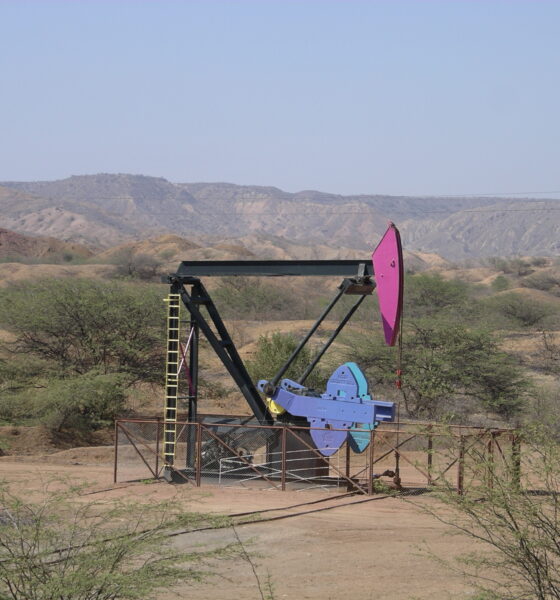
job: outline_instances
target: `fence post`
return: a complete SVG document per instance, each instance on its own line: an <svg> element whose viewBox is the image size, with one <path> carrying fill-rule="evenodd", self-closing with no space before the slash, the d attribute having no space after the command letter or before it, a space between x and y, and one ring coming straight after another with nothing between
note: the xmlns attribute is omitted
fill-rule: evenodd
<svg viewBox="0 0 560 600"><path fill-rule="evenodd" d="M349 480L350 476L350 446L348 436L346 442L345 469L345 475Z"/></svg>
<svg viewBox="0 0 560 600"><path fill-rule="evenodd" d="M429 431L428 435L427 466L427 485L429 486L433 485L432 473L433 471L433 437L432 430L433 428L431 424L427 426Z"/></svg>
<svg viewBox="0 0 560 600"><path fill-rule="evenodd" d="M465 437L462 433L460 436L459 451L458 465L457 474L457 493L461 496L464 492L464 468L465 446Z"/></svg>
<svg viewBox="0 0 560 600"><path fill-rule="evenodd" d="M401 404L397 403L397 422L396 441L395 448L396 446L395 455L395 472L394 481L399 490L401 485L400 470L400 453L399 449L400 439L400 405Z"/></svg>
<svg viewBox="0 0 560 600"><path fill-rule="evenodd" d="M286 462L287 440L287 431L285 423L282 428L281 449L281 488L284 492L286 488Z"/></svg>
<svg viewBox="0 0 560 600"><path fill-rule="evenodd" d="M161 418L159 417L157 418L156 427L156 445L155 468L155 472L158 477L159 477L159 459L160 437L160 422Z"/></svg>
<svg viewBox="0 0 560 600"><path fill-rule="evenodd" d="M374 452L374 448L375 430L372 429L370 432L369 457L369 469L367 469L368 476L368 494L371 495L373 494L373 472Z"/></svg>
<svg viewBox="0 0 560 600"><path fill-rule="evenodd" d="M492 489L494 484L494 441L495 433L491 432L489 440L487 444L487 485L489 489Z"/></svg>
<svg viewBox="0 0 560 600"><path fill-rule="evenodd" d="M117 482L118 456L118 422L119 421L115 420L114 433L114 466L113 483L116 484Z"/></svg>
<svg viewBox="0 0 560 600"><path fill-rule="evenodd" d="M201 422L197 422L196 425L196 471L195 476L196 486L199 487L201 486L201 479L202 457L202 426ZM188 427L192 427L192 425L188 425Z"/></svg>
<svg viewBox="0 0 560 600"><path fill-rule="evenodd" d="M512 470L513 484L518 491L521 487L521 454L520 439L516 432L511 437L512 466Z"/></svg>

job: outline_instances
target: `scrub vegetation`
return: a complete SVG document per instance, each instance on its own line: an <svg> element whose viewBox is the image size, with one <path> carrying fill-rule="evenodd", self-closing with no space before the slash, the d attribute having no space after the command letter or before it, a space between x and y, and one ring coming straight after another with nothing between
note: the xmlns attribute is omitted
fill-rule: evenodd
<svg viewBox="0 0 560 600"><path fill-rule="evenodd" d="M201 527L210 528L227 526L228 520L220 516L180 511L173 503L142 504L118 501L79 502L80 489L63 485L61 491L47 492L42 500L30 500L14 494L4 487L0 491L0 596L4 600L150 600L157 596L158 591L205 578L217 559L230 559L241 555L244 549L239 543L210 547L196 546L185 552L172 543L177 532L186 532Z"/></svg>
<svg viewBox="0 0 560 600"><path fill-rule="evenodd" d="M331 366L342 360L355 360L367 373L374 395L397 400L408 417L456 422L478 422L485 416L506 423L517 423L534 413L535 397L555 396L560 352L554 332L560 323L559 303L525 295L519 291L533 286L536 277L531 262L497 262L510 279L517 277L524 286L497 292L494 282L484 285L444 277L434 272L407 275L403 333L400 348L386 348L376 325L371 322L371 303L364 303L341 340L327 354L318 371L307 382L312 387L321 388ZM134 280L47 279L8 286L0 290L0 328L6 332L0 354L0 420L7 424L43 424L55 432L66 429L95 430L110 424L116 416L127 414L127 396L140 385L162 385L164 346L163 286ZM218 281L211 291L216 303L232 327L234 338L246 338L243 322L266 321L291 320L317 315L332 292L320 287L305 286L305 298L297 297L300 292L282 282L245 278L230 278ZM261 335L246 362L253 379L270 377L290 355L300 335L276 332ZM232 388L203 372L201 379L201 396L225 398ZM505 340L517 335L531 335L539 338L534 352L522 354L506 346ZM314 352L310 347L290 372L297 379ZM403 370L401 391L394 386L399 359ZM333 318L340 316L352 298L345 298ZM544 393L536 374L549 376Z"/></svg>

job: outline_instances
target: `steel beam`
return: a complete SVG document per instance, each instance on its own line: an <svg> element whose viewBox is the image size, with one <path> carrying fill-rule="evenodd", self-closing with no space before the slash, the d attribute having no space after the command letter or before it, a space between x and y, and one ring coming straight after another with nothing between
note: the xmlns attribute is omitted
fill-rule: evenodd
<svg viewBox="0 0 560 600"><path fill-rule="evenodd" d="M258 260L236 261L182 261L174 277L179 278L184 278L206 276L326 276L361 277L373 275L373 266L370 258L366 257L362 259L340 260Z"/></svg>

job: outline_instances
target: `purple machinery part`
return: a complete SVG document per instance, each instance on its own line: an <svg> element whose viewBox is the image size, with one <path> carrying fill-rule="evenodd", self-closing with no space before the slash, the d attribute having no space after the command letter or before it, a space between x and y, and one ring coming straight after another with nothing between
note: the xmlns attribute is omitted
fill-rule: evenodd
<svg viewBox="0 0 560 600"><path fill-rule="evenodd" d="M318 396L312 395L308 389L296 382L284 378L271 399L292 415L305 417L311 428L311 436L318 450L325 456L329 456L338 450L348 437L348 430L356 424L374 424L381 420L392 420L394 416L394 404L390 402L373 401L368 394L360 393L360 383L358 379L363 376L355 363L345 363L336 369L328 381L326 392ZM262 388L266 381L260 381L258 387Z"/></svg>
<svg viewBox="0 0 560 600"><path fill-rule="evenodd" d="M372 257L377 292L381 317L386 343L391 346L395 345L398 336L403 304L403 278L404 272L401 240L399 231L391 222L383 237L373 252Z"/></svg>

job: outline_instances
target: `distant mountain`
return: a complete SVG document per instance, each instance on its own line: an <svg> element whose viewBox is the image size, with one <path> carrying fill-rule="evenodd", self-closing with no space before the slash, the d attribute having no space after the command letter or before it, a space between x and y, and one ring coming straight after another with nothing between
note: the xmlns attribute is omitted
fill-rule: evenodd
<svg viewBox="0 0 560 600"><path fill-rule="evenodd" d="M162 178L121 174L98 174L47 182L5 182L0 184L0 226L24 233L47 235L101 249L124 243L170 234L175 234L206 247L242 238L245 249L256 255L282 255L284 244L293 245L309 255L333 256L341 249L371 250L386 227L388 220L396 222L402 232L404 246L411 251L436 253L450 259L498 255L557 255L560 248L560 201L507 198L428 198L372 195L344 196L314 191L288 193L274 187L244 186L222 183L172 183Z"/></svg>
<svg viewBox="0 0 560 600"><path fill-rule="evenodd" d="M454 260L470 257L523 255L530 256L554 256L560 254L560 200L539 201L522 199L524 200L496 200L491 204L471 210L462 210L439 219L423 219L407 220L400 224L400 229L408 247L426 251L437 251L449 259Z"/></svg>

